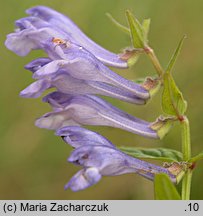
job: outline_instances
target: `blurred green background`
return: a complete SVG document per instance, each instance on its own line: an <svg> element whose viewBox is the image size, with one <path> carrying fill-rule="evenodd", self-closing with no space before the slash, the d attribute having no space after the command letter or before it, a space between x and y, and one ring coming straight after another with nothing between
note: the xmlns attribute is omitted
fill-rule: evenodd
<svg viewBox="0 0 203 216"><path fill-rule="evenodd" d="M25 16L25 9L37 5L44 5L49 6L67 15L88 35L97 42L111 51L118 52L123 48L130 45L130 41L128 37L117 29L108 19L104 13L110 12L116 19L125 25L125 10L130 9L140 19L151 18L150 44L155 50L163 66L166 66L178 42L184 34L188 34L183 49L173 72L174 76L188 103L188 115L191 122L192 146L193 155L203 150L202 140L203 136L202 106L203 80L203 54L202 50L203 32L202 24L203 18L203 0L181 0L177 1L149 0L99 0L59 0L55 1L35 0L26 1L22 0L0 0L1 5L0 22L0 44L1 48L0 61L1 72L0 109L0 199L153 199L153 183L139 176L132 174L114 177L103 177L98 184L80 192L64 191L63 186L79 168L65 162L71 150L60 138L55 136L53 131L44 130L34 126L35 119L51 109L47 105L42 103L40 99L23 99L18 96L20 91L32 82L31 74L24 69L24 65L43 53L36 51L23 58L16 55L5 48L4 43L7 34L14 30L14 21ZM104 127L93 128L110 139L116 145L122 145L152 147L166 147L180 150L181 141L179 128L176 124L169 134L162 141L146 139L130 133L116 129ZM161 92L146 106L136 106L115 100L109 99L113 104L130 113L145 120L152 121L161 113L160 100ZM130 69L125 71L115 70L126 78L133 79L156 73L146 56L142 56L137 64ZM202 162L198 162L192 182L192 199L203 199L202 173L203 167Z"/></svg>

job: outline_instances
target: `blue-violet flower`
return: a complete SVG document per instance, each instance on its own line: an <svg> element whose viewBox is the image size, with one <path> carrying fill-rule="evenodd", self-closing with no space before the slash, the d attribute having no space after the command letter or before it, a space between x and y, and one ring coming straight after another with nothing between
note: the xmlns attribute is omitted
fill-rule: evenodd
<svg viewBox="0 0 203 216"><path fill-rule="evenodd" d="M27 55L31 49L41 49L43 44L39 43L51 37L56 37L65 39L65 40L74 42L79 45L85 48L95 55L100 61L109 66L124 68L128 67L127 61L121 59L119 55L113 53L105 49L97 44L88 37L67 17L50 8L43 6L37 6L25 11L31 16L15 21L18 28L15 33L9 34L6 42L6 46L13 51L22 56Z"/></svg>
<svg viewBox="0 0 203 216"><path fill-rule="evenodd" d="M36 126L43 128L51 129L55 130L61 128L59 127L74 125L100 125L113 127L122 129L143 136L153 138L159 138L156 130L150 129L151 123L145 121L137 118L126 113L115 107L109 103L98 97L91 95L74 95L64 94L60 92L53 92L44 97L43 101L48 103L53 107L53 112L48 113L44 115L36 121Z"/></svg>
<svg viewBox="0 0 203 216"><path fill-rule="evenodd" d="M64 140L74 147L76 148L71 154L67 161L74 164L79 165L83 167L83 169L77 172L70 180L65 186L65 189L71 188L74 191L82 190L95 184L100 180L102 176L113 176L120 175L128 173L135 173L145 177L145 178L153 180L156 173L166 173L170 178L172 182L176 183L176 176L171 173L165 168L143 161L132 157L124 153L119 150L109 141L98 134L93 132L86 129L75 126L67 127L61 128L55 133L59 136L62 136Z"/></svg>
<svg viewBox="0 0 203 216"><path fill-rule="evenodd" d="M62 45L55 46L51 41L46 43L45 49L49 56L52 56L52 59L46 58L40 58L26 65L25 68L31 70L33 73L33 77L39 80L29 86L21 92L21 96L26 97L39 97L43 91L51 87L55 87L61 92L69 94L99 94L114 97L131 103L144 104L148 100L150 96L149 92L142 86L126 79L116 74L103 64L95 57L91 53L80 46L74 44Z"/></svg>

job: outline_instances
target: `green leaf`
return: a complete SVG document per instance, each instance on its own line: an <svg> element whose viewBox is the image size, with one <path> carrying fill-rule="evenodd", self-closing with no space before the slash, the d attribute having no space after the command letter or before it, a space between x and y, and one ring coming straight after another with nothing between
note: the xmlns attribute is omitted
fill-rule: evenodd
<svg viewBox="0 0 203 216"><path fill-rule="evenodd" d="M149 19L144 19L142 23L143 32L145 44L146 43L148 42L148 35L150 27L150 24L151 20Z"/></svg>
<svg viewBox="0 0 203 216"><path fill-rule="evenodd" d="M167 72L171 72L171 71L173 67L180 52L185 38L186 38L186 35L184 35L182 39L180 41L171 59L168 65L166 70Z"/></svg>
<svg viewBox="0 0 203 216"><path fill-rule="evenodd" d="M178 192L168 176L167 174L162 173L160 174L156 174L155 176L154 183L155 199L158 200L180 200L181 198Z"/></svg>
<svg viewBox="0 0 203 216"><path fill-rule="evenodd" d="M182 153L178 151L172 149L162 148L143 148L127 147L121 146L123 147L119 147L120 150L131 156L136 158L147 159L152 159L159 160L167 162L174 162L181 161L182 159Z"/></svg>
<svg viewBox="0 0 203 216"><path fill-rule="evenodd" d="M139 22L128 9L126 12L126 15L128 22L131 34L131 37L133 45L136 48L144 48L144 39L143 30L141 24Z"/></svg>
<svg viewBox="0 0 203 216"><path fill-rule="evenodd" d="M190 162L196 162L200 160L203 160L203 152L202 152L197 155L193 157L188 161Z"/></svg>
<svg viewBox="0 0 203 216"><path fill-rule="evenodd" d="M186 112L187 107L187 103L184 99L182 94L178 88L172 76L169 72L166 72L164 75L164 87L162 97L162 108L165 113L169 115L177 116L178 117L182 115Z"/></svg>
<svg viewBox="0 0 203 216"><path fill-rule="evenodd" d="M116 20L115 20L111 14L107 13L106 14L107 16L112 22L114 24L122 31L125 33L127 33L129 36L130 32L129 28L128 28L125 26L121 24Z"/></svg>
<svg viewBox="0 0 203 216"><path fill-rule="evenodd" d="M171 74L171 71L174 65L182 47L183 43L184 40L186 36L184 36L179 43L169 63L165 74L164 75L163 79L164 87L162 97L162 108L165 113L171 115L179 117L185 114L187 107L187 102L185 101L181 92L177 86Z"/></svg>

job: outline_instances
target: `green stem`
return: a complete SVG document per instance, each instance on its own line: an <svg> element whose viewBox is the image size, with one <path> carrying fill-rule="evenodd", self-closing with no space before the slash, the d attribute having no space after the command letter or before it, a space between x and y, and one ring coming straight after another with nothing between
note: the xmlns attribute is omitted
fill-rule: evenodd
<svg viewBox="0 0 203 216"><path fill-rule="evenodd" d="M189 161L191 157L191 151L190 134L190 129L189 122L186 116L184 116L182 121L181 122L181 127L182 141L182 145L183 161ZM182 182L182 200L189 200L190 198L191 181L192 177L192 170L189 169L187 170Z"/></svg>
<svg viewBox="0 0 203 216"><path fill-rule="evenodd" d="M182 181L182 192L181 197L182 195L182 200L190 200L190 191L191 187L192 175L192 171L190 170L188 170L184 177Z"/></svg>
<svg viewBox="0 0 203 216"><path fill-rule="evenodd" d="M160 77L162 77L164 73L164 71L160 64L160 63L155 53L154 54L154 50L150 47L147 47L144 49L147 54L149 57L151 61L159 76Z"/></svg>
<svg viewBox="0 0 203 216"><path fill-rule="evenodd" d="M182 121L181 122L181 128L182 132L181 130L182 136L182 145L183 159L184 161L188 161L191 157L191 151L190 134L190 129L189 122L186 116L184 116Z"/></svg>

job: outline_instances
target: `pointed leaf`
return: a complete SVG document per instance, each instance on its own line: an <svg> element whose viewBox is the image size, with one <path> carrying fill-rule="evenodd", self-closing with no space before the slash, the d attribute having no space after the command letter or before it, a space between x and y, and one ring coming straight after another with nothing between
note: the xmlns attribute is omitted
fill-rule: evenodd
<svg viewBox="0 0 203 216"><path fill-rule="evenodd" d="M148 41L148 35L150 27L150 24L151 20L149 19L144 19L142 24L144 39L145 43L149 42Z"/></svg>
<svg viewBox="0 0 203 216"><path fill-rule="evenodd" d="M165 113L171 115L179 117L185 113L187 108L187 104L183 97L182 93L181 92L178 88L170 72L171 72L172 69L179 54L185 38L185 36L184 36L179 43L170 61L165 74L164 75L164 88L162 96L162 108Z"/></svg>
<svg viewBox="0 0 203 216"><path fill-rule="evenodd" d="M185 38L186 38L186 35L184 35L182 39L180 41L177 48L176 49L167 67L166 71L171 72L171 71L173 67L180 52Z"/></svg>
<svg viewBox="0 0 203 216"><path fill-rule="evenodd" d="M145 159L149 159L160 160L166 162L174 162L181 161L182 159L182 153L178 151L172 149L162 148L143 148L127 147L121 146L123 147L119 147L120 150L133 157L138 158Z"/></svg>
<svg viewBox="0 0 203 216"><path fill-rule="evenodd" d="M179 194L175 187L168 176L166 174L162 173L160 174L156 174L155 177L154 183L155 199L158 200L179 200L181 199Z"/></svg>
<svg viewBox="0 0 203 216"><path fill-rule="evenodd" d="M113 24L119 28L119 29L125 33L127 33L129 36L130 32L129 28L128 28L125 26L121 24L116 20L115 20L111 14L110 13L106 13L107 17L111 20Z"/></svg>
<svg viewBox="0 0 203 216"><path fill-rule="evenodd" d="M165 113L169 115L177 116L184 115L184 114L186 111L187 107L187 103L184 99L182 94L178 88L173 78L169 72L166 72L164 75L164 87L162 97L162 108Z"/></svg>
<svg viewBox="0 0 203 216"><path fill-rule="evenodd" d="M174 106L171 90L170 82L169 79L169 75L170 77L169 73L165 73L164 76L164 86L162 96L162 108L163 112L165 112L167 114L171 115L176 116L176 110Z"/></svg>
<svg viewBox="0 0 203 216"><path fill-rule="evenodd" d="M139 22L128 9L126 12L126 15L128 22L131 34L131 37L133 45L136 48L144 48L144 39L143 30L141 24Z"/></svg>
<svg viewBox="0 0 203 216"><path fill-rule="evenodd" d="M189 162L196 162L200 160L203 160L203 150L202 152L195 156L190 159Z"/></svg>

